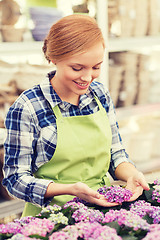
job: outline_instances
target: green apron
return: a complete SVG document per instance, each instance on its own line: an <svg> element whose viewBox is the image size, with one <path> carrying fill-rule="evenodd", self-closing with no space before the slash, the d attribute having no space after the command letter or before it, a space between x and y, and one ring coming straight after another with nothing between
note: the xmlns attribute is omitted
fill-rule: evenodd
<svg viewBox="0 0 160 240"><path fill-rule="evenodd" d="M56 118L57 130L57 146L54 154L50 161L46 163L37 170L35 177L39 178L52 180L57 183L66 184L70 184L78 182L82 182L87 184L91 188L95 190L102 186L106 185L110 185L109 179L107 178L106 174L108 171L110 163L110 153L112 138L111 127L105 110L98 99L96 98L97 103L99 107L99 111L90 115L86 115L63 117L57 104L53 110L55 114ZM24 211L23 216L35 215L39 213L42 209L31 203L26 203ZM64 205L68 201L74 198L74 196L68 195L62 195L58 196L55 196L50 204L53 205L53 204Z"/></svg>

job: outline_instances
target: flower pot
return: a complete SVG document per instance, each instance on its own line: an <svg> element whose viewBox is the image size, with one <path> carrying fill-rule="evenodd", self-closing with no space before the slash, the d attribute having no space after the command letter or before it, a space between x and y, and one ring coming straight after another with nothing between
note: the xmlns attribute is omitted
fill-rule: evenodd
<svg viewBox="0 0 160 240"><path fill-rule="evenodd" d="M10 25L4 25L6 26L2 26L1 31L2 37L2 41L5 42L19 42L23 41L23 36L25 29L23 28L16 28Z"/></svg>

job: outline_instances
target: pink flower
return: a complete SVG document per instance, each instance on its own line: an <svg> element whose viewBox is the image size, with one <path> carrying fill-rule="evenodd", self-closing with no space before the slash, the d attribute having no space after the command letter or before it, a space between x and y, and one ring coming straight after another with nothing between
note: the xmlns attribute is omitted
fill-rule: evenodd
<svg viewBox="0 0 160 240"><path fill-rule="evenodd" d="M100 194L104 195L104 196L108 201L109 202L114 202L121 203L125 201L128 201L131 197L133 195L131 191L122 187L118 186L111 186L109 187L105 186L103 187L102 187L97 190Z"/></svg>
<svg viewBox="0 0 160 240"><path fill-rule="evenodd" d="M12 222L5 224L1 224L0 227L0 233L5 234L9 233L12 234L16 234L21 232L21 228L22 228L20 223L17 223Z"/></svg>
<svg viewBox="0 0 160 240"><path fill-rule="evenodd" d="M135 231L139 229L147 230L149 229L149 225L146 220L142 219L141 217L136 214L126 210L127 209L122 209L120 210L110 210L110 211L106 213L104 218L103 223L114 222L112 221L117 221L120 226L125 226L133 228Z"/></svg>
<svg viewBox="0 0 160 240"><path fill-rule="evenodd" d="M48 233L54 228L55 224L49 220L47 219L41 219L37 218L35 219L23 227L21 231L23 235L28 236L36 234L41 236L45 237L47 233Z"/></svg>

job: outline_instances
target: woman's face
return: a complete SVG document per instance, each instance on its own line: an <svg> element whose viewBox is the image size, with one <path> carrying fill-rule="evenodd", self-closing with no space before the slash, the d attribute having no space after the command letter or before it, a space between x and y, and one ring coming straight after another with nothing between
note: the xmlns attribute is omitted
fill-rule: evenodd
<svg viewBox="0 0 160 240"><path fill-rule="evenodd" d="M66 59L53 62L56 64L56 68L57 70L54 78L53 79L52 84L55 90L62 100L66 101L70 101L70 99L79 99L79 96L85 94L92 81L99 76L100 72L101 65L103 61L104 53L104 48L101 42L97 43L97 44L90 48L85 52L78 55L75 55Z"/></svg>

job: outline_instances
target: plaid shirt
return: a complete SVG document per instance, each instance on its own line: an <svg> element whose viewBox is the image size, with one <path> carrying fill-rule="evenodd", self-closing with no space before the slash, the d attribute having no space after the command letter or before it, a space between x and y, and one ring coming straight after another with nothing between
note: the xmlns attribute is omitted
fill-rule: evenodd
<svg viewBox="0 0 160 240"><path fill-rule="evenodd" d="M103 86L100 82L93 81L90 86L86 94L80 96L79 106L76 106L61 100L54 90L49 80L54 76L55 72L51 72L45 80L39 85L37 85L30 89L22 93L9 110L6 117L5 124L7 131L7 137L4 144L5 152L5 158L4 169L5 177L3 180L3 185L6 186L9 192L16 197L35 204L39 206L45 206L51 202L52 198L45 199L44 197L48 184L52 181L48 180L35 178L33 174L38 168L51 159L55 152L57 141L57 135L56 120L52 108L58 105L62 113L63 117L69 116L86 115L94 113L98 110L98 106L93 95L97 95L101 103L105 109L108 116L111 127L112 133L111 160L109 172L114 179L116 179L114 173L117 166L123 162L131 162L123 147L118 128L114 107L108 91L105 91Z"/></svg>

